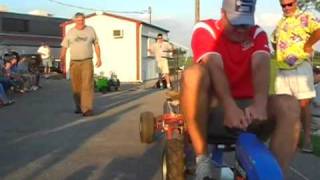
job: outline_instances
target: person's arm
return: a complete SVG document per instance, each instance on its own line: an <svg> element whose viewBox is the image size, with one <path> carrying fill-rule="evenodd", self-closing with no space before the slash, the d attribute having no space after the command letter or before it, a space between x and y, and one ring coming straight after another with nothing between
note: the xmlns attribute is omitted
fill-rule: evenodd
<svg viewBox="0 0 320 180"><path fill-rule="evenodd" d="M96 67L100 67L102 64L100 51L100 47L98 43L95 43L94 47L95 46L96 57L97 57Z"/></svg>
<svg viewBox="0 0 320 180"><path fill-rule="evenodd" d="M223 61L220 55L216 54L210 54L205 56L201 59L200 64L204 65L208 71L210 75L210 81L212 82L214 89L215 94L214 95L216 96L223 107L225 111L224 123L227 127L232 128L236 128L245 129L248 125L245 118L243 111L238 107L233 97L232 96L228 81L228 80L224 71L223 62Z"/></svg>
<svg viewBox="0 0 320 180"><path fill-rule="evenodd" d="M247 119L251 119L248 121L250 122L254 120L266 120L267 118L267 107L268 97L269 83L270 61L270 56L268 53L264 52L258 52L253 55L252 60L252 74L253 80L254 94L253 105L246 109L246 110Z"/></svg>
<svg viewBox="0 0 320 180"><path fill-rule="evenodd" d="M66 56L67 48L62 46L61 48L60 55L60 67L63 72L64 72L65 64L66 64L65 59L66 61Z"/></svg>
<svg viewBox="0 0 320 180"><path fill-rule="evenodd" d="M151 44L149 48L147 50L150 54L151 55L155 54L154 53L154 48L155 44L153 44L155 43Z"/></svg>
<svg viewBox="0 0 320 180"><path fill-rule="evenodd" d="M92 34L93 38L92 42L95 48L95 51L97 60L95 65L97 68L101 66L102 65L101 56L101 52L99 44L99 40L97 35L94 29L92 28L91 27L92 31Z"/></svg>
<svg viewBox="0 0 320 180"><path fill-rule="evenodd" d="M319 39L320 41L320 29L318 29L314 31L306 42L304 46L304 51L308 53L312 53L313 51L312 45L313 46Z"/></svg>
<svg viewBox="0 0 320 180"><path fill-rule="evenodd" d="M254 40L255 47L254 45L255 50L251 58L251 62L252 80L254 95L253 100L253 104L246 108L245 111L246 118L250 124L254 120L267 120L267 109L269 86L270 61L270 50L268 46L268 39L266 33L263 31L261 31Z"/></svg>
<svg viewBox="0 0 320 180"><path fill-rule="evenodd" d="M264 104L267 102L269 85L269 81L270 63L270 54L268 53L262 52L258 52L253 55L252 60L252 68L253 76L252 74L253 79L254 91L254 101L256 102L260 102Z"/></svg>

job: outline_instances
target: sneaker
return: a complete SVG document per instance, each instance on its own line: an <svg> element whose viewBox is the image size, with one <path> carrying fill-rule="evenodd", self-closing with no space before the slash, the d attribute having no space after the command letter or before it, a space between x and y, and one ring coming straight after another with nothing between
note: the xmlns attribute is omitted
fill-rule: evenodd
<svg viewBox="0 0 320 180"><path fill-rule="evenodd" d="M3 103L3 106L13 105L12 104L16 102L13 100L9 100L5 103Z"/></svg>
<svg viewBox="0 0 320 180"><path fill-rule="evenodd" d="M197 162L196 167L196 174L195 180L213 180L213 168L211 160L209 156L207 155L199 155L201 156L197 156L196 161Z"/></svg>
<svg viewBox="0 0 320 180"><path fill-rule="evenodd" d="M160 83L159 87L160 85L160 89L164 89L164 87L162 83Z"/></svg>
<svg viewBox="0 0 320 180"><path fill-rule="evenodd" d="M307 153L312 153L313 151L313 147L312 143L304 143L304 144L302 148L302 152Z"/></svg>
<svg viewBox="0 0 320 180"><path fill-rule="evenodd" d="M37 86L33 86L32 85L31 90L35 91L39 89Z"/></svg>

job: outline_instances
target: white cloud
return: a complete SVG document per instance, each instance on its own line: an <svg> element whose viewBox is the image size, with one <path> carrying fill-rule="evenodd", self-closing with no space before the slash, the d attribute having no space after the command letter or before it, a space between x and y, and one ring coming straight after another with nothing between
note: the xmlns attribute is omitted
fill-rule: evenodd
<svg viewBox="0 0 320 180"><path fill-rule="evenodd" d="M172 41L187 47L190 48L191 34L192 34L193 22L191 21L187 21L180 19L172 18L168 17L166 18L158 18L154 20L153 21L154 24L169 30L170 31L169 34L170 41Z"/></svg>
<svg viewBox="0 0 320 180"><path fill-rule="evenodd" d="M280 19L282 16L282 14L276 13L270 13L272 12L268 13L257 14L255 19L256 23L257 24L261 27L270 35L275 28L275 27L277 23Z"/></svg>
<svg viewBox="0 0 320 180"><path fill-rule="evenodd" d="M35 9L37 10L33 10L28 13L32 15L45 16L54 16L48 12L44 10Z"/></svg>
<svg viewBox="0 0 320 180"><path fill-rule="evenodd" d="M271 28L269 27L273 28L275 27L277 23L280 19L282 15L281 14L271 13L263 13L256 16L256 23L261 26L267 28Z"/></svg>

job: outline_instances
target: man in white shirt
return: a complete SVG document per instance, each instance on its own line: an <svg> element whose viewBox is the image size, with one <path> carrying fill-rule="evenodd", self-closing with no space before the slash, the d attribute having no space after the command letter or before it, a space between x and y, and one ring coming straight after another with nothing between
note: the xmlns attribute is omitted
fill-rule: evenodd
<svg viewBox="0 0 320 180"><path fill-rule="evenodd" d="M153 44L152 45L148 51L154 54L155 58L157 62L158 67L159 77L160 88L163 88L162 80L162 76L164 76L167 84L167 88L170 89L171 89L171 82L169 72L168 58L170 52L173 52L173 47L167 42L163 40L163 36L160 32L157 36L157 42Z"/></svg>
<svg viewBox="0 0 320 180"><path fill-rule="evenodd" d="M49 74L51 72L50 70L52 66L51 57L51 52L50 48L47 43L42 43L38 50L36 51L41 55L42 61L42 63L44 67L44 72L45 74Z"/></svg>

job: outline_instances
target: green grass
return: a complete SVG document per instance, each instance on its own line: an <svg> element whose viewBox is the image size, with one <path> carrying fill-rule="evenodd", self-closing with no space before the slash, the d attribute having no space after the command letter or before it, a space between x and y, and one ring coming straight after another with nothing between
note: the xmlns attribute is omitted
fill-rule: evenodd
<svg viewBox="0 0 320 180"><path fill-rule="evenodd" d="M319 157L320 157L320 136L314 136L313 134L312 139L312 141L314 149L314 154Z"/></svg>
<svg viewBox="0 0 320 180"><path fill-rule="evenodd" d="M312 136L311 140L312 138L313 150L314 150L313 154L319 157L320 157L320 136L312 135ZM303 141L303 132L300 137L300 143L301 141L300 145L301 144L305 143Z"/></svg>

